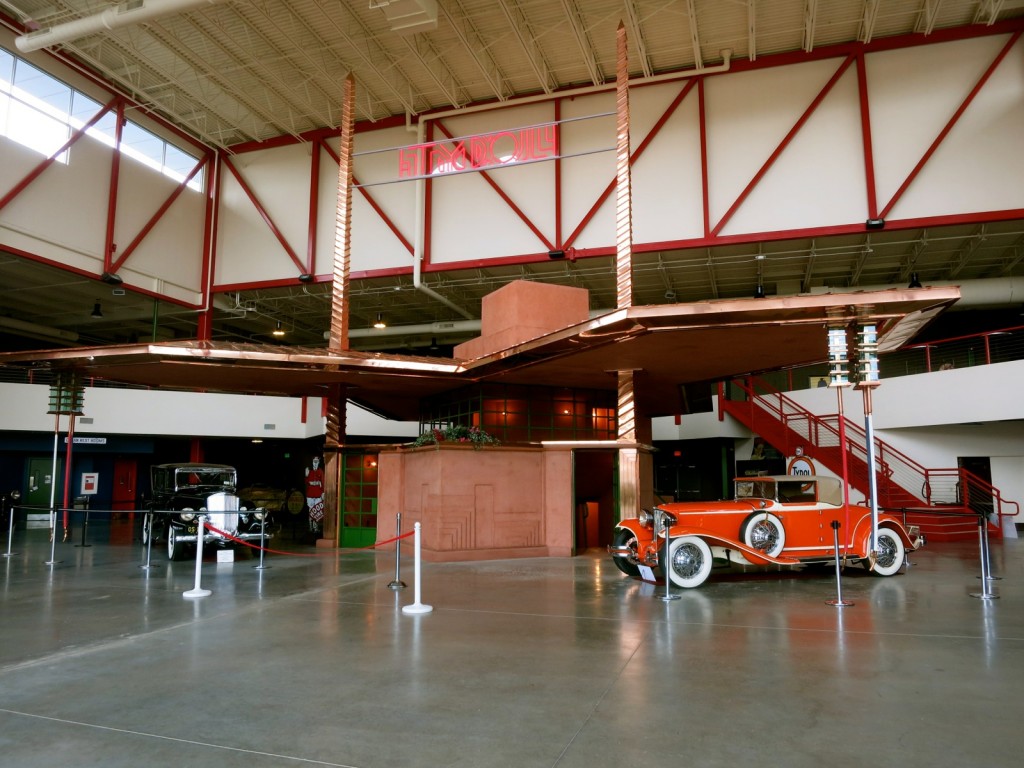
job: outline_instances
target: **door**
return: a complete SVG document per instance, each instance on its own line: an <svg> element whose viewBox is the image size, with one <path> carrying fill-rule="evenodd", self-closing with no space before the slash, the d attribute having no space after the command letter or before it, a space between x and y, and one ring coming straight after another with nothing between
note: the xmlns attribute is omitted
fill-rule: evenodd
<svg viewBox="0 0 1024 768"><path fill-rule="evenodd" d="M340 490L341 524L339 535L339 546L344 548L372 546L376 540L377 528L377 495L378 481L376 452L343 452L342 457L343 467Z"/></svg>
<svg viewBox="0 0 1024 768"><path fill-rule="evenodd" d="M116 458L114 464L113 475L112 509L116 511L129 510L134 511L137 507L137 479L138 467L136 459L122 458Z"/></svg>
<svg viewBox="0 0 1024 768"><path fill-rule="evenodd" d="M614 449L573 450L574 533L574 547L577 554L595 547L605 547L611 543L615 523L614 518L615 503L614 470L617 453Z"/></svg>
<svg viewBox="0 0 1024 768"><path fill-rule="evenodd" d="M58 457L55 471L52 457L29 457L27 464L28 476L26 486L27 490L24 503L27 508L26 523L29 528L50 527L50 514L51 502L55 505L59 505L62 491L62 459Z"/></svg>
<svg viewBox="0 0 1024 768"><path fill-rule="evenodd" d="M988 516L993 512L993 500L991 492L991 467L989 457L958 457L958 467L962 470L966 470L970 475L961 479L962 485L966 485L966 498L963 494L963 487L960 488L959 494L964 503L973 511Z"/></svg>
<svg viewBox="0 0 1024 768"><path fill-rule="evenodd" d="M128 544L134 539L135 513L137 506L137 486L138 464L136 459L119 457L114 459L111 505L112 509L110 537L111 543Z"/></svg>

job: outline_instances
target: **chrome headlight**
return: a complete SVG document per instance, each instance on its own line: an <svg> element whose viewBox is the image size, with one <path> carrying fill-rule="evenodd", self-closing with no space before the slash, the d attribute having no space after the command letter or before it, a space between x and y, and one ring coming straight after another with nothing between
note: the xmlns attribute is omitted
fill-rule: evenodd
<svg viewBox="0 0 1024 768"><path fill-rule="evenodd" d="M187 508L179 514L180 519L186 522L190 522L196 519L196 515L191 508Z"/></svg>
<svg viewBox="0 0 1024 768"><path fill-rule="evenodd" d="M676 517L672 514L668 512L662 511L662 525L665 527L670 527L675 525L677 521Z"/></svg>
<svg viewBox="0 0 1024 768"><path fill-rule="evenodd" d="M258 508L253 514L254 518L259 521L262 521L266 519L267 515L266 511L262 508Z"/></svg>
<svg viewBox="0 0 1024 768"><path fill-rule="evenodd" d="M642 509L638 518L640 525L646 527L650 527L653 523L654 516L650 509Z"/></svg>

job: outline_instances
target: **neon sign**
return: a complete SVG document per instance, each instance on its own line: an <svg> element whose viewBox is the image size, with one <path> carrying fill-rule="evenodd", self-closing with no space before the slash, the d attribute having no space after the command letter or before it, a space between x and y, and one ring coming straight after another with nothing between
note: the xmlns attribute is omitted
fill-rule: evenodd
<svg viewBox="0 0 1024 768"><path fill-rule="evenodd" d="M474 171L557 158L557 145L555 124L548 124L516 129L499 131L456 139L413 145L399 149L399 178L404 179Z"/></svg>

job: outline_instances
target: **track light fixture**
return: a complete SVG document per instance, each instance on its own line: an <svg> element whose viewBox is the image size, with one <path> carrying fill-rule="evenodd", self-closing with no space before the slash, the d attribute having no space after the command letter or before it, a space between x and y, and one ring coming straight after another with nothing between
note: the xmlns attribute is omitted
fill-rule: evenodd
<svg viewBox="0 0 1024 768"><path fill-rule="evenodd" d="M378 313L375 323L373 325L374 328L379 329L383 329L387 327L387 325L383 318L382 313Z"/></svg>
<svg viewBox="0 0 1024 768"><path fill-rule="evenodd" d="M96 301L90 316L94 319L103 319L103 314L101 309L101 305L100 301Z"/></svg>

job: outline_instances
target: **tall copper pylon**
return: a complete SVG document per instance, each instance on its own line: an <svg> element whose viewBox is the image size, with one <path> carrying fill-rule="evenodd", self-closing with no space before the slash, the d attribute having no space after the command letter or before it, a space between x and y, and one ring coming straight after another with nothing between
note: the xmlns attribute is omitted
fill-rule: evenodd
<svg viewBox="0 0 1024 768"><path fill-rule="evenodd" d="M343 89L339 157L339 171L337 195L335 245L334 249L332 303L329 348L333 353L349 349L349 309L350 305L349 286L351 247L352 183L353 178L352 159L354 124L354 107L355 85L351 72L345 79Z"/></svg>
<svg viewBox="0 0 1024 768"><path fill-rule="evenodd" d="M626 29L621 21L617 29L616 94L616 283L617 309L632 307L632 233L630 150L630 125L628 83L628 55Z"/></svg>
<svg viewBox="0 0 1024 768"><path fill-rule="evenodd" d="M329 345L330 352L339 353L349 349L349 311L351 300L349 288L351 247L352 184L353 180L352 157L353 149L355 82L351 72L344 80L341 115L335 242L333 265L332 302ZM342 449L346 435L346 389L339 385L331 385L326 393L327 413L324 452L324 517L323 540L332 545L338 541L340 524L339 513L339 501L342 458Z"/></svg>

